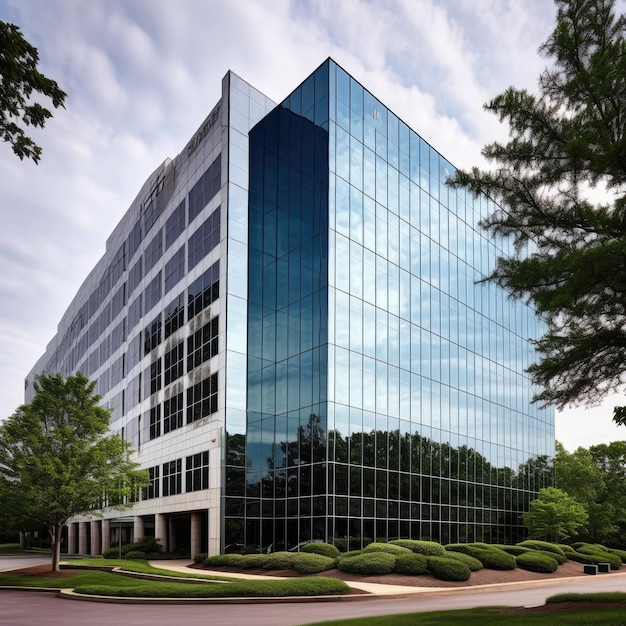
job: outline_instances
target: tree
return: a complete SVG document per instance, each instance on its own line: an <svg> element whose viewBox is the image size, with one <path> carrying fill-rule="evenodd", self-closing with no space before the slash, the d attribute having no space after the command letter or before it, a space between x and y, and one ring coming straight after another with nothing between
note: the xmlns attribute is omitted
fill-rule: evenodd
<svg viewBox="0 0 626 626"><path fill-rule="evenodd" d="M25 132L19 125L20 121L23 125L43 128L47 119L53 114L38 102L30 99L36 93L51 99L54 108L63 107L67 94L61 90L56 82L48 78L36 69L39 59L38 50L26 40L17 26L0 21L0 133L2 140L10 143L15 154L22 160L27 157L38 163L41 157L42 149Z"/></svg>
<svg viewBox="0 0 626 626"><path fill-rule="evenodd" d="M494 271L484 279L495 282L514 295L529 301L546 321L546 331L537 343L539 358L528 370L534 381L544 389L534 399L561 408L570 404L596 404L605 394L621 389L626 361L626 67L625 18L614 13L614 0L555 0L558 10L555 30L539 50L555 63L540 76L538 96L511 87L484 106L509 125L509 142L485 145L483 155L497 167L492 171L458 171L451 184L477 194L487 194L500 206L480 223L491 235L513 241L513 255L499 258Z"/></svg>
<svg viewBox="0 0 626 626"><path fill-rule="evenodd" d="M585 524L587 520L587 514L583 506L563 491L553 487L549 487L540 490L538 497L529 503L529 512L523 515L523 523L528 528L531 538L559 542L569 537Z"/></svg>
<svg viewBox="0 0 626 626"><path fill-rule="evenodd" d="M571 454L567 452L561 443L557 441L554 463L557 487L564 491L578 502L583 505L588 515L588 521L585 528L578 532L578 539L598 543L603 543L612 540L617 529L615 522L615 511L611 503L607 501L607 487L605 481L606 473L599 467L589 450L580 447Z"/></svg>
<svg viewBox="0 0 626 626"><path fill-rule="evenodd" d="M94 392L95 384L82 375L64 377L57 374L38 376L34 384L35 394L31 403L20 406L14 414L0 425L0 491L3 495L3 509L16 525L25 530L48 528L52 547L52 570L57 571L59 567L62 528L72 516L89 513L95 514L110 504L121 510L132 505L132 499L138 489L149 484L147 472L137 469L138 464L132 461L130 445L118 435L108 434L110 411L99 406L100 397Z"/></svg>

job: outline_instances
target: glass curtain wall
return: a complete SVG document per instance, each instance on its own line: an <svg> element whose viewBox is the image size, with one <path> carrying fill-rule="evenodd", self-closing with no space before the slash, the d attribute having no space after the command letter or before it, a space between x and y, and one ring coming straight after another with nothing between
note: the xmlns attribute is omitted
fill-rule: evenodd
<svg viewBox="0 0 626 626"><path fill-rule="evenodd" d="M330 59L250 133L248 413L245 449L246 485L242 507L246 545L279 549L312 539L345 539L355 548L367 540L401 537L426 538L441 541L519 541L524 535L520 516L537 490L553 483L547 462L554 447L553 411L541 411L530 402L534 390L524 372L533 356L529 339L540 336L539 322L532 310L494 286L477 282L493 268L497 255L510 253L505 242L487 240L476 224L493 209L488 198L472 198L445 185L454 167Z"/></svg>

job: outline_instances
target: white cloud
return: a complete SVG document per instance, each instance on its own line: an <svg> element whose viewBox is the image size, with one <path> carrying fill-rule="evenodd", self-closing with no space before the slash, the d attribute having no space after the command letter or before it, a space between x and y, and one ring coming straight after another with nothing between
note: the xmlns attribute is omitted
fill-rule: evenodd
<svg viewBox="0 0 626 626"><path fill-rule="evenodd" d="M544 0L313 0L180 0L174 3L163 0L55 0L0 0L0 19L16 22L40 52L41 68L68 92L67 110L57 111L44 130L33 133L45 150L40 166L16 160L7 144L0 146L0 204L2 215L0 234L0 418L11 413L22 400L23 378L43 352L71 298L103 252L106 239L146 179L164 158L176 156L219 97L221 78L229 68L278 102L330 55L457 166L468 166L478 161L481 146L504 132L497 122L482 110L483 103L510 84L532 88L545 62L535 50L552 28L555 7Z"/></svg>

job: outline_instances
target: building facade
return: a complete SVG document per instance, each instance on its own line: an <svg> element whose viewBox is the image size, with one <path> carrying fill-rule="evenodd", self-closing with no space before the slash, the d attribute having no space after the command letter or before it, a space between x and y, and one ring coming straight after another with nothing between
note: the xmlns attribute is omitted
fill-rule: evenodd
<svg viewBox="0 0 626 626"><path fill-rule="evenodd" d="M68 526L69 551L98 553L116 541L154 534L168 550L217 553L235 545L264 550L289 548L312 539L346 539L356 548L364 538L425 537L445 542L469 540L508 541L522 538L521 514L539 489L553 482L545 462L554 452L554 414L530 404L534 389L524 371L533 359L531 340L540 336L541 325L531 309L491 284L477 283L509 249L506 242L487 240L476 224L494 207L488 198L474 198L445 184L455 168L330 58L278 106L230 71L222 80L222 98L183 150L156 170L107 242L106 253L84 283L59 325L58 333L27 379L27 402L37 372L82 372L96 380L105 405L112 409L111 429L130 440L152 481L130 513L107 512L103 518L79 518Z"/></svg>

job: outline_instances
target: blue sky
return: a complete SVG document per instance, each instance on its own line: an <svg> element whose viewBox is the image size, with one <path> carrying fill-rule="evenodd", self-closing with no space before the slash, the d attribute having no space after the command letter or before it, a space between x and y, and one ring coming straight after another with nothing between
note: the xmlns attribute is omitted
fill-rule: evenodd
<svg viewBox="0 0 626 626"><path fill-rule="evenodd" d="M548 0L219 0L0 0L0 20L16 23L40 54L40 69L69 93L65 110L57 111L44 130L32 133L45 150L39 166L15 158L8 144L0 144L0 400L0 419L11 414L23 400L23 380L56 331L57 324L84 279L104 251L106 239L154 168L178 153L219 98L221 78L230 69L278 102L330 55L453 163L464 168L480 162L481 145L506 135L506 130L482 110L482 104L512 84L532 90L546 62L536 51L553 29L555 8ZM568 449L626 438L626 430L612 426L611 408L619 398L596 410L571 409L557 415L557 437ZM619 11L625 11L626 0L618 0Z"/></svg>

